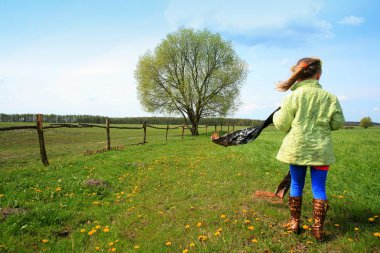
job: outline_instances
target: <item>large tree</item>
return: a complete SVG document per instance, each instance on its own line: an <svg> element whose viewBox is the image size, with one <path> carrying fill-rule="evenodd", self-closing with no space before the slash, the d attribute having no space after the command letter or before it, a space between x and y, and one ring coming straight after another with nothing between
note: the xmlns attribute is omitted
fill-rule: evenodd
<svg viewBox="0 0 380 253"><path fill-rule="evenodd" d="M362 118L360 122L360 126L364 128L367 128L373 125L372 119L369 117L365 117L363 118Z"/></svg>
<svg viewBox="0 0 380 253"><path fill-rule="evenodd" d="M191 124L191 131L193 135L198 135L198 121L203 117L224 117L235 110L239 103L239 95L241 86L247 75L247 64L237 56L230 42L223 40L219 34L214 34L207 30L198 31L182 28L168 36L155 49L154 53L148 52L139 59L135 75L138 84L137 88L139 99L145 110L149 112L176 114L181 114L184 118L187 125Z"/></svg>

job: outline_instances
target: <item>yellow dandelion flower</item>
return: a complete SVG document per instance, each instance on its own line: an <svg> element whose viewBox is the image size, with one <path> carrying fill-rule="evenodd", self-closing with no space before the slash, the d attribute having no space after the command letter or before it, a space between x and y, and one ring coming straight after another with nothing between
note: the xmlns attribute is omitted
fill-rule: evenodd
<svg viewBox="0 0 380 253"><path fill-rule="evenodd" d="M181 252L184 253L188 253L189 250L187 249L185 249Z"/></svg>
<svg viewBox="0 0 380 253"><path fill-rule="evenodd" d="M4 196L4 194L0 194L0 198L3 198Z"/></svg>
<svg viewBox="0 0 380 253"><path fill-rule="evenodd" d="M374 217L375 219L379 217L380 216L376 215Z"/></svg>
<svg viewBox="0 0 380 253"><path fill-rule="evenodd" d="M58 187L54 190L57 192L61 191L62 190L61 187Z"/></svg>
<svg viewBox="0 0 380 253"><path fill-rule="evenodd" d="M360 228L356 227L355 226L354 231L359 231L359 229Z"/></svg>
<svg viewBox="0 0 380 253"><path fill-rule="evenodd" d="M185 229L189 229L190 227L189 223L188 225L187 223L185 226Z"/></svg>
<svg viewBox="0 0 380 253"><path fill-rule="evenodd" d="M100 250L100 247L96 246L98 247L95 247L95 250L98 251Z"/></svg>
<svg viewBox="0 0 380 253"><path fill-rule="evenodd" d="M305 243L309 244L313 244L313 242L312 241L308 241Z"/></svg>
<svg viewBox="0 0 380 253"><path fill-rule="evenodd" d="M173 243L169 241L164 244L167 246L171 246L172 244Z"/></svg>
<svg viewBox="0 0 380 253"><path fill-rule="evenodd" d="M375 232L374 235L376 237L380 237L380 232Z"/></svg>
<svg viewBox="0 0 380 253"><path fill-rule="evenodd" d="M334 223L335 227L340 227L340 224L335 224Z"/></svg>
<svg viewBox="0 0 380 253"><path fill-rule="evenodd" d="M42 239L42 241L41 239L42 243L46 243L50 241L47 239Z"/></svg>
<svg viewBox="0 0 380 253"><path fill-rule="evenodd" d="M254 231L254 226L249 226L248 229L252 231L253 229Z"/></svg>
<svg viewBox="0 0 380 253"><path fill-rule="evenodd" d="M144 216L140 214L139 213L138 218L142 218Z"/></svg>
<svg viewBox="0 0 380 253"><path fill-rule="evenodd" d="M230 221L229 219L225 219L224 222L226 223Z"/></svg>
<svg viewBox="0 0 380 253"><path fill-rule="evenodd" d="M111 251L112 252L116 252L116 248L112 248Z"/></svg>
<svg viewBox="0 0 380 253"><path fill-rule="evenodd" d="M245 219L244 224L248 224L252 221L249 220L246 220Z"/></svg>
<svg viewBox="0 0 380 253"><path fill-rule="evenodd" d="M92 230L88 232L88 236L89 234L90 236L94 234L94 233L98 231L96 230Z"/></svg>
<svg viewBox="0 0 380 253"><path fill-rule="evenodd" d="M100 205L100 202L98 201L94 201L93 204L96 205Z"/></svg>
<svg viewBox="0 0 380 253"><path fill-rule="evenodd" d="M219 236L221 233L218 231L214 233L215 236Z"/></svg>
<svg viewBox="0 0 380 253"><path fill-rule="evenodd" d="M242 210L243 213L247 213L247 210L245 209Z"/></svg>
<svg viewBox="0 0 380 253"><path fill-rule="evenodd" d="M96 229L100 229L102 227L100 225L96 225L95 228Z"/></svg>
<svg viewBox="0 0 380 253"><path fill-rule="evenodd" d="M85 229L81 229L80 232L83 233L87 231Z"/></svg>
<svg viewBox="0 0 380 253"><path fill-rule="evenodd" d="M352 242L354 240L352 238L348 238L348 241Z"/></svg>
<svg viewBox="0 0 380 253"><path fill-rule="evenodd" d="M308 229L310 228L306 225L303 225L303 229L307 230Z"/></svg>
<svg viewBox="0 0 380 253"><path fill-rule="evenodd" d="M195 247L195 243L190 243L189 246L191 247Z"/></svg>
<svg viewBox="0 0 380 253"><path fill-rule="evenodd" d="M139 249L141 247L139 245L135 245L134 248L135 249Z"/></svg>
<svg viewBox="0 0 380 253"><path fill-rule="evenodd" d="M372 218L372 217L368 219L370 222L374 222L375 220L375 218Z"/></svg>
<svg viewBox="0 0 380 253"><path fill-rule="evenodd" d="M259 218L254 219L257 221L262 220Z"/></svg>
<svg viewBox="0 0 380 253"><path fill-rule="evenodd" d="M343 199L345 197L341 195L337 197L340 199Z"/></svg>
<svg viewBox="0 0 380 253"><path fill-rule="evenodd" d="M106 233L110 231L111 230L107 227L106 226L103 230L103 232L107 232Z"/></svg>
<svg viewBox="0 0 380 253"><path fill-rule="evenodd" d="M308 220L309 223L313 222L313 220L314 219L310 218Z"/></svg>
<svg viewBox="0 0 380 253"><path fill-rule="evenodd" d="M199 221L197 224L197 227L201 227L202 225L201 221L200 223Z"/></svg>
<svg viewBox="0 0 380 253"><path fill-rule="evenodd" d="M226 215L225 214L221 214L220 217L220 218L225 219L226 217Z"/></svg>
<svg viewBox="0 0 380 253"><path fill-rule="evenodd" d="M107 245L112 246L114 245L114 242L108 242L110 243Z"/></svg>
<svg viewBox="0 0 380 253"><path fill-rule="evenodd" d="M258 243L258 240L255 238L250 241L253 243Z"/></svg>
<svg viewBox="0 0 380 253"><path fill-rule="evenodd" d="M202 241L202 242L207 240L208 238L208 237L204 235L200 235L199 237L198 235L198 240Z"/></svg>

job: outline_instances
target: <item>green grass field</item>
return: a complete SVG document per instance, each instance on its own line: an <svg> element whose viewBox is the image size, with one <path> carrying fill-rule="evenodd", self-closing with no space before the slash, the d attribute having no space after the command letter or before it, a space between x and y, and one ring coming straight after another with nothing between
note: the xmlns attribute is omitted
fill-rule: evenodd
<svg viewBox="0 0 380 253"><path fill-rule="evenodd" d="M289 218L288 205L255 197L255 191L273 191L289 168L274 158L284 135L272 128L265 130L257 140L247 145L225 148L213 144L203 129L197 138L187 135L182 140L180 130L170 131L167 143L164 130L148 129L148 143L144 145L129 145L142 142L142 130L111 130L111 146L125 144L125 148L92 155L83 155L84 151L104 148L106 135L104 129L49 129L45 131L46 145L50 166L44 167L40 161L37 136L34 130L0 132L0 252L240 252L380 252L380 169L380 128L373 127L368 129L355 128L333 132L334 145L337 162L331 167L327 183L327 190L331 207L327 215L326 226L327 242L320 244L313 239L310 232L312 212L311 203L312 198L309 174L306 182L302 218L303 232L299 235L289 234L282 226Z"/></svg>

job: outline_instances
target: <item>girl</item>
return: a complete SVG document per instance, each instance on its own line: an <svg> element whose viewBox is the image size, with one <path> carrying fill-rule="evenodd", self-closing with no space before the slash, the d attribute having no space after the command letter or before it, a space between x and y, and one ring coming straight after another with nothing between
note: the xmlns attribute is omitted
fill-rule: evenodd
<svg viewBox="0 0 380 253"><path fill-rule="evenodd" d="M300 219L302 203L302 194L304 186L307 167L310 167L313 198L313 214L314 218L313 233L316 240L322 241L324 233L323 226L328 206L328 202L325 189L326 180L329 167L335 160L333 152L331 136L331 131L339 129L343 127L345 120L340 104L337 97L323 90L319 82L322 72L322 63L320 59L314 58L303 58L298 61L296 65L292 67L292 74L289 79L276 85L279 91L286 91L290 88L293 92L285 98L281 105L281 109L274 114L273 118L273 122L277 129L286 132L286 135L276 158L281 161L290 164L291 182L289 201L289 207L291 216L291 220L288 224L288 228L294 232L299 232Z"/></svg>

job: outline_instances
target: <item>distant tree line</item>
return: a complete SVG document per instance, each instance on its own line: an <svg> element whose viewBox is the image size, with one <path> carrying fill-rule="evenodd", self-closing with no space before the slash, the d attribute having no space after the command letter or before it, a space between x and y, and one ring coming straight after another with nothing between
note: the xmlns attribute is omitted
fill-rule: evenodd
<svg viewBox="0 0 380 253"><path fill-rule="evenodd" d="M179 117L109 117L111 124L142 124L146 121L148 124L161 125L180 125L185 124L184 119ZM103 116L83 115L65 115L47 114L43 114L43 121L47 123L83 123L104 124L107 117ZM210 126L219 125L228 126L226 125L245 126L257 125L262 122L259 120L233 118L202 118L199 125L206 125ZM0 122L36 122L36 114L6 114L0 113Z"/></svg>

